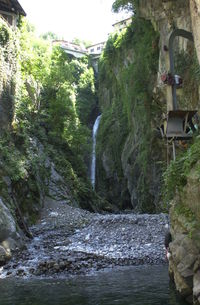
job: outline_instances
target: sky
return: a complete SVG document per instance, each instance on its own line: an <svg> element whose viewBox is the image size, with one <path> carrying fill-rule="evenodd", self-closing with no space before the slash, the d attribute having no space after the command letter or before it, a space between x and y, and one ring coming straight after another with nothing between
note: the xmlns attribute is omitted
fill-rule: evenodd
<svg viewBox="0 0 200 305"><path fill-rule="evenodd" d="M37 0L19 0L20 3L27 15L27 19L34 25L38 33L41 34L50 31L58 35L58 37L70 41L76 38L94 43L105 41L112 30L112 24L128 16L124 13L120 14L115 14L111 11L113 0Z"/></svg>

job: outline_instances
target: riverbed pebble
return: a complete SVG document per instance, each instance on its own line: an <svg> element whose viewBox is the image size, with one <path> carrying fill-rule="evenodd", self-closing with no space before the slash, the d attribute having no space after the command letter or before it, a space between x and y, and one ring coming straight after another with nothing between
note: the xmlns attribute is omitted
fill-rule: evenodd
<svg viewBox="0 0 200 305"><path fill-rule="evenodd" d="M168 224L168 217L164 214L153 215L128 213L129 214L96 214L76 208L70 206L63 202L58 202L48 199L40 220L31 230L34 238L28 242L27 247L23 252L18 252L4 269L0 271L0 277L11 276L27 277L28 276L40 276L51 277L66 276L69 274L80 274L118 265L161 264L166 263L164 245L164 237L166 230L166 224Z"/></svg>

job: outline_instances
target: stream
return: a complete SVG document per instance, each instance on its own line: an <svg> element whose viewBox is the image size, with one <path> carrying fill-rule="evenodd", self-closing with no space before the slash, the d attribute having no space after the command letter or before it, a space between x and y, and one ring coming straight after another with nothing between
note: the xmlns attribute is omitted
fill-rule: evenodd
<svg viewBox="0 0 200 305"><path fill-rule="evenodd" d="M111 305L184 305L176 297L174 290L169 287L169 282L164 244L164 237L169 216L165 214L136 214L132 213L120 214L103 214L92 213L78 208L72 207L65 203L56 201L50 198L46 198L45 205L38 223L30 228L33 238L27 242L25 249L15 254L8 264L0 268L0 304L7 305Z"/></svg>
<svg viewBox="0 0 200 305"><path fill-rule="evenodd" d="M167 214L135 214L131 213L125 214L107 214L103 215L95 213L91 213L48 198L40 221L30 229L34 239L28 241L24 250L16 253L8 264L0 269L0 278L17 277L32 277L36 276L49 277L65 277L69 275L87 274L93 271L115 266L121 266L142 265L146 264L153 265L166 264L164 240L168 218Z"/></svg>
<svg viewBox="0 0 200 305"><path fill-rule="evenodd" d="M155 266L121 267L97 272L91 275L83 276L77 276L65 279L17 279L9 278L11 279L0 280L0 304L5 305L186 305L183 301L179 300L174 291L169 285L167 266Z"/></svg>

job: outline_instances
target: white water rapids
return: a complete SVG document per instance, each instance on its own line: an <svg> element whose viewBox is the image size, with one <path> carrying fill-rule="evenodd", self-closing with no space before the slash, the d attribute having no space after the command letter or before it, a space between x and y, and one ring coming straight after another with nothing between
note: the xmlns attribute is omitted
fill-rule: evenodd
<svg viewBox="0 0 200 305"><path fill-rule="evenodd" d="M100 122L101 118L101 115L99 115L96 120L93 127L93 134L92 138L93 142L92 153L91 172L91 177L90 175L92 185L94 190L95 188L95 180L96 174L95 176L96 172L96 138Z"/></svg>

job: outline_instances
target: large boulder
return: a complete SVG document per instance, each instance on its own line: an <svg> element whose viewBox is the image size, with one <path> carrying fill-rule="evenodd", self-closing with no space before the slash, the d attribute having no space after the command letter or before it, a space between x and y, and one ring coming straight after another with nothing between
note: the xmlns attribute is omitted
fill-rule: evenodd
<svg viewBox="0 0 200 305"><path fill-rule="evenodd" d="M0 265L1 265L5 264L7 260L11 258L12 254L12 252L19 248L23 247L24 244L23 239L23 234L22 232L18 230L15 220L10 211L5 205L0 197Z"/></svg>
<svg viewBox="0 0 200 305"><path fill-rule="evenodd" d="M193 280L194 285L193 288L193 292L194 300L195 304L200 304L200 270L198 270L195 274Z"/></svg>
<svg viewBox="0 0 200 305"><path fill-rule="evenodd" d="M6 262L9 257L8 253L7 252L4 248L5 247L0 246L0 266L6 263Z"/></svg>
<svg viewBox="0 0 200 305"><path fill-rule="evenodd" d="M17 235L16 231L16 224L14 219L11 213L7 207L6 207L1 198L0 199L0 243L7 239L9 237L14 237Z"/></svg>

